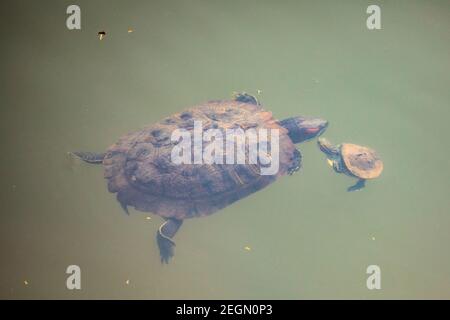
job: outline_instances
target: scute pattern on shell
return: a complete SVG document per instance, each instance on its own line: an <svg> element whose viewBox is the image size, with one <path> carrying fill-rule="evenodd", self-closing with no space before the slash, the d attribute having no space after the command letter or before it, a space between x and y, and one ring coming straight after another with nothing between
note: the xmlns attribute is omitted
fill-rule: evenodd
<svg viewBox="0 0 450 320"><path fill-rule="evenodd" d="M103 162L109 191L117 194L118 201L125 206L132 206L141 211L152 212L164 217L186 218L211 214L265 187L276 180L280 176L286 174L293 157L295 146L287 135L286 129L280 127L270 112L264 111L260 106L236 101L212 101L173 115L141 130L124 136L115 144L109 148ZM187 164L177 165L171 162L171 152L176 143L171 141L172 130L182 128L193 132L194 120L202 120L203 130L211 128L227 129L239 127L243 129L254 128L279 129L279 161L280 165L278 174L270 176L259 174L260 170L259 165L241 164Z"/></svg>
<svg viewBox="0 0 450 320"><path fill-rule="evenodd" d="M356 176L360 178L367 179L372 179L378 177L381 173L383 169L383 164L379 156L374 150L367 147L357 145L348 143L346 143L341 146L342 157L346 166L351 173Z"/></svg>

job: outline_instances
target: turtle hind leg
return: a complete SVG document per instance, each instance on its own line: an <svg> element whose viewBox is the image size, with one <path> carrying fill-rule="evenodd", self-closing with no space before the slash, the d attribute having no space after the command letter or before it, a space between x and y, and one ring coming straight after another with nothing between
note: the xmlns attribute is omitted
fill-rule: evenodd
<svg viewBox="0 0 450 320"><path fill-rule="evenodd" d="M104 158L105 158L105 153L82 152L70 152L70 154L88 163L93 164L100 164L102 163Z"/></svg>
<svg viewBox="0 0 450 320"><path fill-rule="evenodd" d="M173 219L167 219L160 227L157 233L157 241L160 253L161 263L165 263L167 264L174 254L173 251L173 247L175 246L175 242L172 239L182 224L183 220Z"/></svg>
<svg viewBox="0 0 450 320"><path fill-rule="evenodd" d="M358 191L365 187L365 179L358 179L358 181L352 186L351 186L348 188L347 189L348 192Z"/></svg>

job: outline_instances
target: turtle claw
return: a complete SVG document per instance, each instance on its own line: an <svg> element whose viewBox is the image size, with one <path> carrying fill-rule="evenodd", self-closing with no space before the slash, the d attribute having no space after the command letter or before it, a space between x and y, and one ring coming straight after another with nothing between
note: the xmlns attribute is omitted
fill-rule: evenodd
<svg viewBox="0 0 450 320"><path fill-rule="evenodd" d="M168 264L169 260L174 256L174 251L173 247L175 246L175 242L171 239L176 233L181 225L183 221L175 219L169 219L161 225L157 233L157 241L160 253L161 263Z"/></svg>
<svg viewBox="0 0 450 320"><path fill-rule="evenodd" d="M160 252L160 257L162 265L163 264L168 264L170 260L174 255L174 249L175 243L171 240L166 237L164 237L158 230L157 237L157 241Z"/></svg>
<svg viewBox="0 0 450 320"><path fill-rule="evenodd" d="M296 172L299 171L300 167L301 166L295 166L297 167L293 167L288 170L288 174L291 175L292 175Z"/></svg>
<svg viewBox="0 0 450 320"><path fill-rule="evenodd" d="M302 161L302 156L299 150L295 149L294 152L292 159L292 163L290 167L288 169L288 174L291 175L300 170Z"/></svg>
<svg viewBox="0 0 450 320"><path fill-rule="evenodd" d="M354 185L347 188L347 191L350 192L358 191L365 187L365 180L363 179L359 179Z"/></svg>
<svg viewBox="0 0 450 320"><path fill-rule="evenodd" d="M260 105L260 104L256 97L249 94L245 92L234 92L232 96L234 100L239 102L248 103L256 105Z"/></svg>
<svg viewBox="0 0 450 320"><path fill-rule="evenodd" d="M359 191L362 189L360 188L356 188L355 186L351 186L347 188L347 192L352 192Z"/></svg>
<svg viewBox="0 0 450 320"><path fill-rule="evenodd" d="M126 214L129 216L130 214L128 208L126 204L122 204L121 202L121 206L125 213Z"/></svg>
<svg viewBox="0 0 450 320"><path fill-rule="evenodd" d="M130 214L128 209L128 205L124 198L123 194L119 193L118 192L116 198L124 212L129 216Z"/></svg>

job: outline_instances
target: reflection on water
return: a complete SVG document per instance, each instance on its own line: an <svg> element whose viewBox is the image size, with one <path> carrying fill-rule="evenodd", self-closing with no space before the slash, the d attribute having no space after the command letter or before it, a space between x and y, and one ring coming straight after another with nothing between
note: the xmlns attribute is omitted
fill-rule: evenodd
<svg viewBox="0 0 450 320"><path fill-rule="evenodd" d="M11 10L0 19L6 45L1 54L7 69L2 74L1 161L1 233L0 298L356 298L450 298L449 276L450 258L445 247L450 239L448 147L449 91L449 2L399 1L382 3L382 30L368 31L365 25L367 1L338 2L209 1L171 2L78 1L82 11L82 31L68 31L64 24L66 4L49 1L34 3L11 3ZM371 146L379 152L386 169L361 192L346 193L349 177L334 174L313 141L300 146L305 160L301 171L206 218L187 220L177 235L176 258L167 266L161 266L154 236L163 219L133 210L128 218L107 189L101 168L68 159L67 152L73 150L103 151L119 137L199 102L228 97L231 92L243 90L259 94L260 101L280 119L299 114L319 116L331 121L326 136L332 140ZM66 269L71 263L82 267L82 290L76 292L65 289ZM366 287L366 267L373 264L381 266L383 289L370 291ZM104 30L107 35L100 42L97 33Z"/></svg>

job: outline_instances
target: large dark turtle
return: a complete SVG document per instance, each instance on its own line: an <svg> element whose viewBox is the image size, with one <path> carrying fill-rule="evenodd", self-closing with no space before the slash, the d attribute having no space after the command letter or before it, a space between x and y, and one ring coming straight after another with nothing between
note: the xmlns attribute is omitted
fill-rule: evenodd
<svg viewBox="0 0 450 320"><path fill-rule="evenodd" d="M311 139L321 134L327 128L327 121L318 118L306 117L295 117L279 121L275 120L271 113L262 109L255 97L244 93L235 95L233 100L208 102L188 109L180 113L175 114L141 130L126 135L121 138L104 153L74 152L76 156L89 163L103 164L105 170L104 175L108 182L109 192L116 193L117 200L128 214L128 205L140 211L151 212L163 217L166 221L160 226L157 237L162 262L167 262L173 255L173 237L185 218L199 217L211 214L267 186L284 174L291 174L299 169L301 164L301 155L294 144ZM171 151L179 141L172 141L171 136L175 129L183 129L190 133L194 130L194 121L202 121L204 130L213 128L221 130L233 128L275 129L279 129L279 171L273 175L261 175L262 163L248 164L176 164L171 161Z"/></svg>
<svg viewBox="0 0 450 320"><path fill-rule="evenodd" d="M335 171L339 173L343 173L349 176L359 178L355 185L351 186L346 190L351 191L356 191L362 189L365 185L365 181L369 179L375 179L380 175L383 169L383 163L378 155L374 150L370 148L349 143L344 143L340 145L334 146L325 138L318 138L318 145L320 150L326 154L328 163L332 166Z"/></svg>

